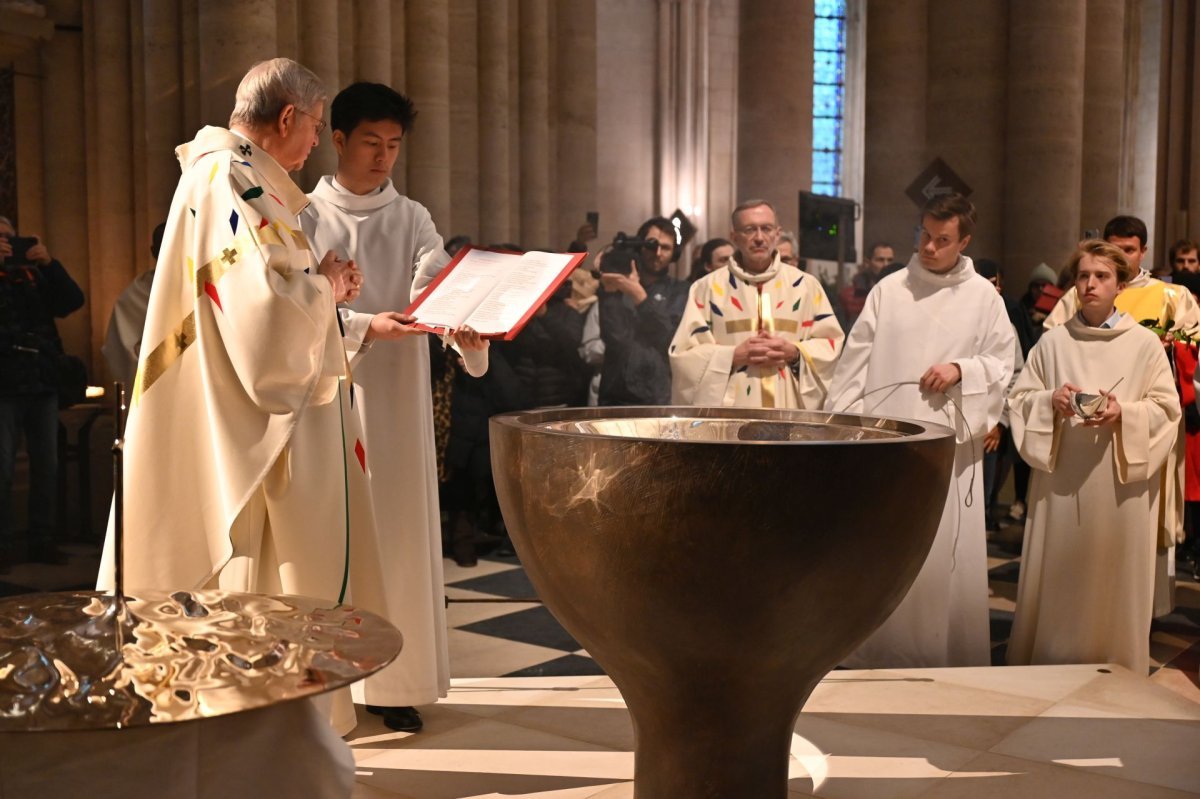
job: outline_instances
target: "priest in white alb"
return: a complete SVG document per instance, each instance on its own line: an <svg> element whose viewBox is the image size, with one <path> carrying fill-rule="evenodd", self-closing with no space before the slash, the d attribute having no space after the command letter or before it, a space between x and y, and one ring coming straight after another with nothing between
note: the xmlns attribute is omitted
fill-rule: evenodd
<svg viewBox="0 0 1200 799"><path fill-rule="evenodd" d="M1158 474L1174 444L1181 411L1171 371L1157 335L1114 307L1116 297L1137 274L1119 247L1093 239L1080 244L1071 261L1079 310L1075 316L1041 336L1009 398L1013 436L1022 457L1033 469L1014 622L1007 652L1009 664L1117 663L1143 676L1148 672L1156 541Z"/></svg>
<svg viewBox="0 0 1200 799"><path fill-rule="evenodd" d="M954 466L939 527L928 556L910 591L889 618L844 664L856 668L978 666L990 663L988 601L982 457L984 436L999 422L1004 394L1013 370L1014 331L994 286L974 271L971 259L963 254L976 224L975 208L959 194L937 197L923 209L919 248L905 269L887 276L873 287L843 349L825 406L826 410L900 417L943 424L954 429L957 443Z"/></svg>
<svg viewBox="0 0 1200 799"><path fill-rule="evenodd" d="M301 223L318 250L329 249L357 263L366 279L362 294L342 311L347 347L354 354L357 405L366 435L389 618L405 634L405 649L393 664L355 689L356 695L392 729L413 732L423 726L417 705L432 704L449 691L449 672L428 344L425 334L408 326L412 319L399 312L447 265L449 258L428 211L421 204L397 192L390 177L404 135L410 130L416 113L409 99L383 84L355 83L340 91L331 105L332 137L338 153L337 173L320 178ZM480 377L487 369L487 342L465 327L453 336L469 374Z"/></svg>
<svg viewBox="0 0 1200 799"><path fill-rule="evenodd" d="M818 279L781 260L776 247L779 231L774 207L761 199L741 203L732 213L732 240L737 252L728 264L698 279L690 289L688 302L668 351L672 374L672 400L673 404L821 409L844 335Z"/></svg>
<svg viewBox="0 0 1200 799"><path fill-rule="evenodd" d="M364 440L359 431L335 304L356 298L363 278L355 266L329 253L318 261L296 217L309 201L287 174L301 167L322 130L325 93L315 74L289 59L277 58L253 66L240 83L229 129L208 126L176 151L184 172L172 202L153 285L125 437L125 583L128 589L216 589L307 596L384 610ZM103 588L113 583L113 535L110 527L98 580ZM354 727L348 696L333 721L340 734Z"/></svg>

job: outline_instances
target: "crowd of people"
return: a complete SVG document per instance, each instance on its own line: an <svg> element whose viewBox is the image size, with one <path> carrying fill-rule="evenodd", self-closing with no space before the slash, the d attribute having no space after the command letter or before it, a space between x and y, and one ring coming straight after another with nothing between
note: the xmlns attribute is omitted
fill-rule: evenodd
<svg viewBox="0 0 1200 799"><path fill-rule="evenodd" d="M307 196L287 174L301 167L325 126L326 92L313 72L286 58L259 63L242 79L228 128L206 127L177 151L183 175L153 249L161 268L138 279L117 305L104 351L113 372L130 380L133 405L125 435L127 585L294 593L356 603L386 616L404 630L405 646L399 660L365 683L358 698L394 729L415 731L423 724L416 708L444 696L449 684L443 596L442 554L474 564L480 550L507 545L496 503L488 451L488 417L501 411L572 405L724 405L903 416L953 429L957 444L939 530L917 581L891 616L846 662L853 667L964 666L990 664L985 530L996 522L999 485L1014 470L1017 501L1009 511L1025 517L1025 547L1009 663L1117 662L1144 673L1151 617L1170 602L1164 595L1170 547L1182 541L1200 501L1200 415L1194 410L1199 310L1191 290L1200 289L1196 243L1176 243L1169 281L1152 277L1141 264L1148 248L1145 225L1119 216L1069 258L1062 281L1050 266L1039 266L1020 302L1003 298L999 265L966 254L979 220L969 200L941 195L922 209L919 241L906 263L896 261L898 247L879 241L867 249L867 260L832 300L818 278L802 269L797 238L781 229L773 205L758 198L737 205L727 236L704 242L686 279L675 276L682 246L671 220L648 218L632 237L601 248L540 309L514 340L488 342L467 327L439 340L415 329L404 309L450 262L467 237L455 237L446 245L421 204L398 193L389 177L405 136L417 121L410 99L383 84L356 83L329 103L335 174L324 176ZM30 376L0 393L0 465L6 503L19 427L29 439L38 542L48 542L46 474L56 467L31 457L36 441L57 408L57 389L44 367L63 351L52 321L82 304L82 293L39 241L17 259L15 229L0 218L0 255L5 256L1 300L32 320L27 331L4 330L5 373ZM349 730L354 712L347 701L330 710L338 730ZM101 587L114 579L111 529L101 569ZM592 225L579 229L575 250L596 239Z"/></svg>

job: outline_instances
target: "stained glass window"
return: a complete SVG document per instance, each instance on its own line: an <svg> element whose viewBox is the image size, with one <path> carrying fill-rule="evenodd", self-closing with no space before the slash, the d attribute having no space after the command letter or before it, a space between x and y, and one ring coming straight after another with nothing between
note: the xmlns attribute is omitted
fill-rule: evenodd
<svg viewBox="0 0 1200 799"><path fill-rule="evenodd" d="M846 27L846 0L815 0L814 45L813 132L812 192L841 197L842 189L843 110L845 95Z"/></svg>

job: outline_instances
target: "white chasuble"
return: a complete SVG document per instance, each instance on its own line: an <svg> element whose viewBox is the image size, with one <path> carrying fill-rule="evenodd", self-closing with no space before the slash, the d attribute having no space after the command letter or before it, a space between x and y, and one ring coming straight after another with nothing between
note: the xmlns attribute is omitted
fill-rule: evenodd
<svg viewBox="0 0 1200 799"><path fill-rule="evenodd" d="M355 195L328 175L320 180L300 221L318 253L330 250L355 261L365 277L361 295L342 312L348 348L357 353L354 363L358 408L367 442L375 516L377 520L388 618L401 630L406 642L398 660L362 685L364 702L384 706L409 706L432 703L449 691L449 674L439 509L427 338L422 334L362 345L370 322L375 313L401 310L450 262L430 215L422 205L397 193L390 180L370 195ZM479 377L487 370L487 352L466 352L467 372Z"/></svg>
<svg viewBox="0 0 1200 799"><path fill-rule="evenodd" d="M317 263L295 216L308 200L270 155L236 133L208 126L176 151L184 171L172 203L153 286L125 438L125 566L127 590L218 588L236 591L300 594L336 602L350 600L375 613L383 609L364 445L352 403L346 362L329 281L316 273ZM113 581L113 531L110 524L99 581L102 588Z"/></svg>
<svg viewBox="0 0 1200 799"><path fill-rule="evenodd" d="M702 277L691 286L687 305L669 349L672 378L671 403L685 405L732 406L821 409L844 336L818 279L780 261L777 254L774 262L761 274L750 273L735 263ZM733 369L733 353L738 344L754 336L761 328L796 344L802 356L796 368L747 365Z"/></svg>
<svg viewBox="0 0 1200 799"><path fill-rule="evenodd" d="M958 445L939 527L929 555L908 594L884 624L844 663L855 668L962 666L990 664L983 478L983 438L1000 419L1004 393L1013 372L1014 332L1001 299L992 284L980 277L964 255L947 274L926 271L915 254L906 268L883 279L872 289L843 349L825 406L825 410L914 419L953 427ZM954 362L961 371L961 381L944 394L924 392L916 384L930 366Z"/></svg>
<svg viewBox="0 0 1200 799"><path fill-rule="evenodd" d="M1157 519L1154 495L1159 491L1158 475L1173 446L1181 410L1170 369L1158 337L1125 314L1114 329L1092 328L1077 317L1042 335L1009 398L1012 435L1022 457L1033 467L1015 617L1007 652L1009 664L1118 663L1141 675L1148 673ZM1052 393L1068 382L1094 394L1111 389L1121 406L1121 418L1114 424L1088 428L1079 417L1057 417L1051 403Z"/></svg>

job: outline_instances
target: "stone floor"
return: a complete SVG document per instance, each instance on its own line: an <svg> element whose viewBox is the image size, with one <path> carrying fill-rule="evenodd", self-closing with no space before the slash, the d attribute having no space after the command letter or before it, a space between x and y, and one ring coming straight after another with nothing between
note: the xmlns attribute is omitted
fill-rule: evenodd
<svg viewBox="0 0 1200 799"><path fill-rule="evenodd" d="M789 768L789 796L834 799L927 797L931 799L987 799L991 797L1119 799L1173 799L1200 794L1200 705L1119 667L1073 666L832 672L814 692L794 729ZM356 799L576 799L631 796L633 732L622 698L607 678L581 677L457 678L447 700L425 710L426 730L416 735L393 733L369 716L349 738L357 763Z"/></svg>

